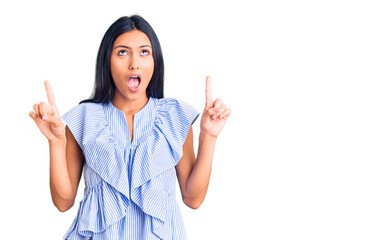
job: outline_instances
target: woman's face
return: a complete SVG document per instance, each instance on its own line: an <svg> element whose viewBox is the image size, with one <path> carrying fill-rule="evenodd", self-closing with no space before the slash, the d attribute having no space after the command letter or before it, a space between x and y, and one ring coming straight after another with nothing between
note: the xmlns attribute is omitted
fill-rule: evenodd
<svg viewBox="0 0 391 240"><path fill-rule="evenodd" d="M117 38L114 43L110 59L111 72L114 83L116 87L115 98L119 97L128 100L135 100L146 97L146 89L152 77L154 69L154 61L152 53L152 47L149 39L146 34L138 30L132 30L132 31L124 33Z"/></svg>

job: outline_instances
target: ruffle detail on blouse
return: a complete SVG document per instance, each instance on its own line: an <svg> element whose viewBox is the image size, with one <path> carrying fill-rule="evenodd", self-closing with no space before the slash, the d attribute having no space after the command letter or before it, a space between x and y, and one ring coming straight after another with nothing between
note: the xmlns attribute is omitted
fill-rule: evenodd
<svg viewBox="0 0 391 240"><path fill-rule="evenodd" d="M99 175L102 181L95 186L90 186L86 195L80 204L78 215L68 233L70 239L77 239L78 234L82 236L92 236L93 233L100 233L104 231L111 225L119 221L126 216L126 212L129 205L129 188L128 171L123 152L115 143L101 105L88 103L78 105L64 116L63 119L71 131L83 151L85 162L91 169Z"/></svg>
<svg viewBox="0 0 391 240"><path fill-rule="evenodd" d="M83 152L85 159L87 165L92 169L105 181L129 199L129 186L127 165L123 151L119 146L115 144L110 128L103 111L102 105L89 103L83 103L85 104L80 104L63 116L63 120L70 129L73 135L79 144Z"/></svg>
<svg viewBox="0 0 391 240"><path fill-rule="evenodd" d="M186 139L191 125L195 122L199 115L199 113L190 105L185 102L171 98L166 98L159 101L158 109L155 121L155 125L157 129L159 129L171 147L171 151L174 158L175 163L177 164L181 158L183 154L183 145Z"/></svg>
<svg viewBox="0 0 391 240"><path fill-rule="evenodd" d="M73 224L65 236L65 239L81 239L90 238L97 234L102 233L110 226L121 220L126 214L127 209L129 205L129 201L125 197L104 181L102 181L89 190L87 194L80 203L79 212Z"/></svg>
<svg viewBox="0 0 391 240"><path fill-rule="evenodd" d="M131 172L131 198L134 203L140 207L143 212L153 217L152 222L153 232L162 239L168 239L171 230L165 227L166 216L169 194L165 189L163 182L158 176L167 170L175 167L183 155L183 145L186 139L191 125L197 118L199 114L196 110L186 103L172 98L159 99L154 125L153 124L152 133L141 142L136 149Z"/></svg>

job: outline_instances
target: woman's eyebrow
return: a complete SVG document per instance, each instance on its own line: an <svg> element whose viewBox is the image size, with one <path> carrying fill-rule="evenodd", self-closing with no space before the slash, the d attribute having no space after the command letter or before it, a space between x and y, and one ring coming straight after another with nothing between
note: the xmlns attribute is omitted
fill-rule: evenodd
<svg viewBox="0 0 391 240"><path fill-rule="evenodd" d="M117 46L113 49L120 48L125 48L130 49L130 47L123 45L119 45ZM152 48L150 45L142 45L138 47L141 48L147 47Z"/></svg>
<svg viewBox="0 0 391 240"><path fill-rule="evenodd" d="M117 46L113 49L120 48L125 48L130 49L130 47L123 45L119 45Z"/></svg>

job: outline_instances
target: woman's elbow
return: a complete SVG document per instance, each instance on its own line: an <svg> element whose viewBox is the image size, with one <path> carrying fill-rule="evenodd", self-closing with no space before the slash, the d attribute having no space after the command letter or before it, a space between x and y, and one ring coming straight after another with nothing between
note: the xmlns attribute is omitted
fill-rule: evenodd
<svg viewBox="0 0 391 240"><path fill-rule="evenodd" d="M69 210L74 204L74 203L72 200L71 202L63 203L54 203L54 204L59 211L61 212L65 212Z"/></svg>
<svg viewBox="0 0 391 240"><path fill-rule="evenodd" d="M201 205L203 201L199 201L192 199L188 198L184 198L183 201L185 204L185 205L194 210L198 209Z"/></svg>

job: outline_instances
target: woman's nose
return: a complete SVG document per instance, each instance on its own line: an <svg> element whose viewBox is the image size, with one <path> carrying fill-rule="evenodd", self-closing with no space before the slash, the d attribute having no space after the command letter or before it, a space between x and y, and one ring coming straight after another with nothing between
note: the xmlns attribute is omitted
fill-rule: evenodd
<svg viewBox="0 0 391 240"><path fill-rule="evenodd" d="M137 60L136 58L138 57L134 56L133 56L130 61L129 64L129 70L134 70L138 69L137 70L139 69L139 65Z"/></svg>
<svg viewBox="0 0 391 240"><path fill-rule="evenodd" d="M130 65L129 68L129 70L137 70L140 68L137 66Z"/></svg>

